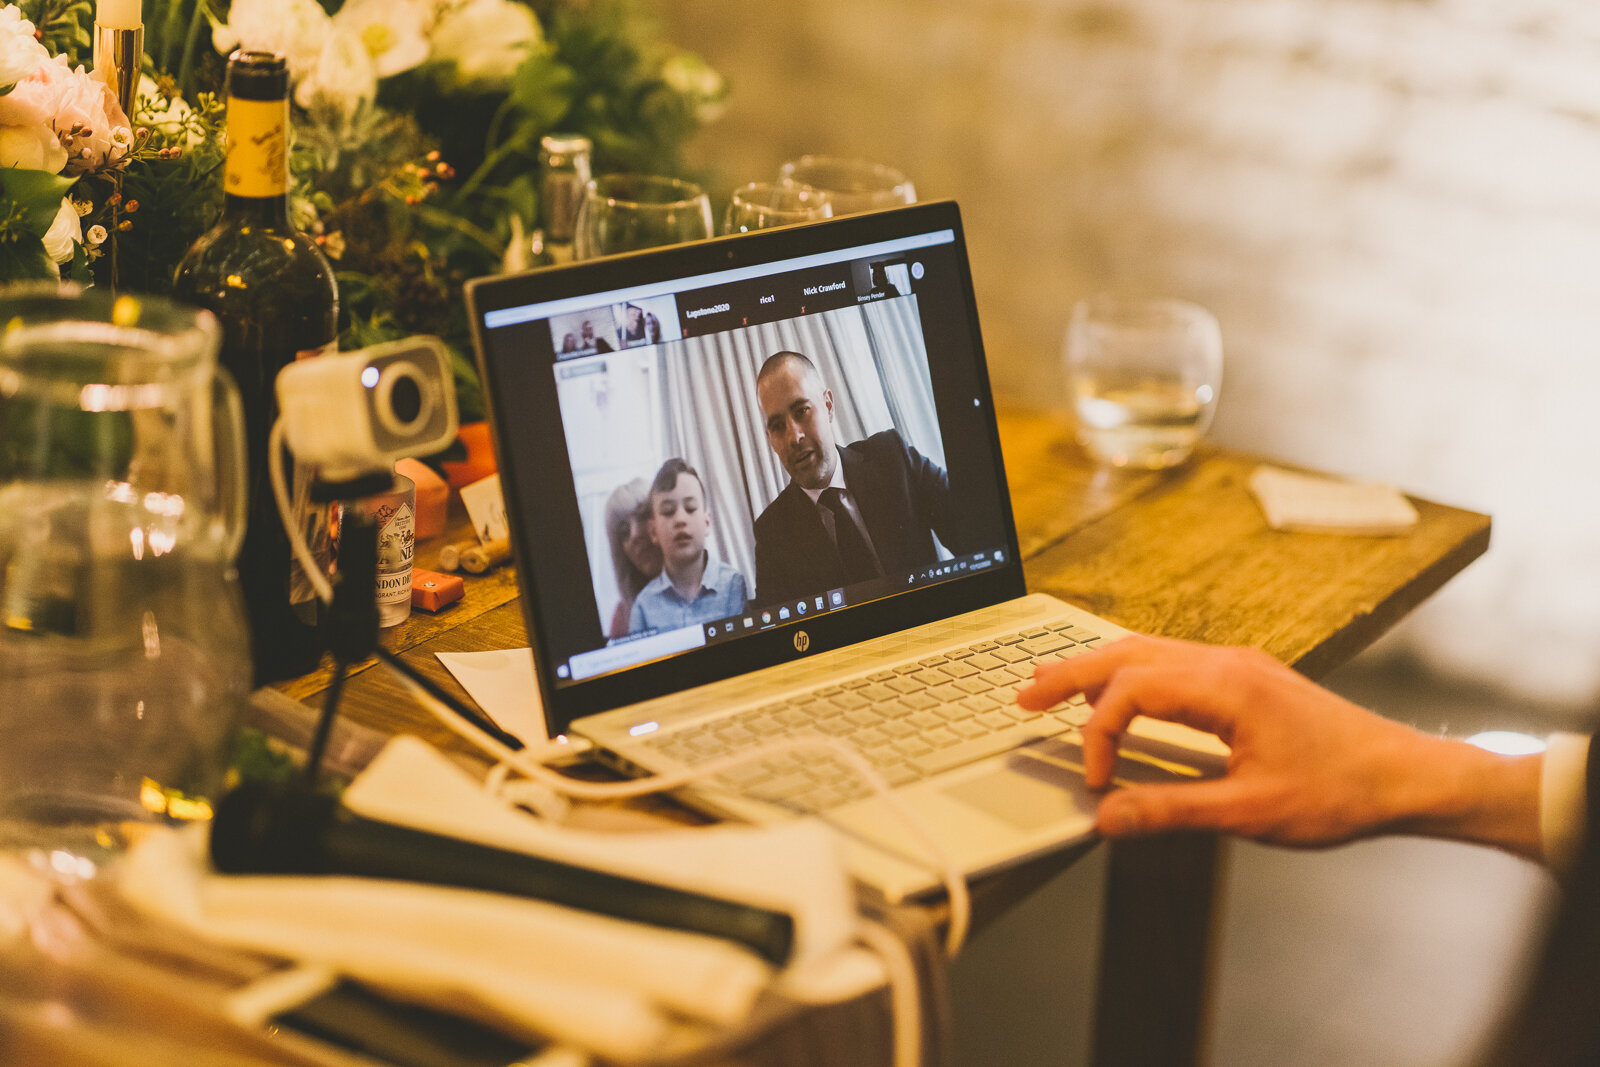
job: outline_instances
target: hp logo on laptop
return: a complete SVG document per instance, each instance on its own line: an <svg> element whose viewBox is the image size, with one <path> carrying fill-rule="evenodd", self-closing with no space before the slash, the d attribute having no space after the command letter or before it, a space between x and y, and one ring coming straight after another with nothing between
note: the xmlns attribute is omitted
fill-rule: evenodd
<svg viewBox="0 0 1600 1067"><path fill-rule="evenodd" d="M802 630L795 633L793 639L793 644L797 651L803 653L807 651L810 645L810 638L807 632Z"/></svg>

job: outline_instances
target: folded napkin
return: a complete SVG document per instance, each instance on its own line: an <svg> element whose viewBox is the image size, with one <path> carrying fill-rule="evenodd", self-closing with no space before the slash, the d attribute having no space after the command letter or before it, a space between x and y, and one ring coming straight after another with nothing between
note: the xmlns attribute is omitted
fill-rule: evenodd
<svg viewBox="0 0 1600 1067"><path fill-rule="evenodd" d="M117 870L122 896L147 913L217 943L323 965L405 999L478 1018L531 1042L549 1039L625 1060L696 1042L709 1024L738 1022L768 983L771 972L756 956L725 942L598 917L539 902L468 890L337 876L224 876L209 872L202 834L168 832L137 845Z"/></svg>
<svg viewBox="0 0 1600 1067"><path fill-rule="evenodd" d="M1262 466L1250 474L1249 485L1270 524L1275 529L1303 532L1380 536L1403 533L1418 522L1418 514L1413 505L1393 487L1377 483L1356 482Z"/></svg>
<svg viewBox="0 0 1600 1067"><path fill-rule="evenodd" d="M772 829L725 827L619 834L574 830L541 822L486 793L472 777L422 741L408 738L391 743L346 793L347 806L358 814L791 912L796 920L795 952L780 973L754 953L727 940L652 926L520 897L465 889L343 876L220 875L209 866L204 827L155 833L132 849L114 871L120 895L143 911L215 942L317 965L368 983L392 996L477 1018L530 1041L549 1040L620 1061L686 1053L792 1001L830 1002L855 996L885 981L880 960L852 945L856 927L855 901L827 829L801 820Z"/></svg>
<svg viewBox="0 0 1600 1067"><path fill-rule="evenodd" d="M343 804L358 815L678 888L788 913L795 919L795 944L785 978L799 981L818 963L829 965L854 936L858 915L853 886L844 869L835 833L817 819L797 819L764 828L730 824L624 833L578 829L535 818L486 792L479 781L427 743L410 736L395 737L344 793Z"/></svg>

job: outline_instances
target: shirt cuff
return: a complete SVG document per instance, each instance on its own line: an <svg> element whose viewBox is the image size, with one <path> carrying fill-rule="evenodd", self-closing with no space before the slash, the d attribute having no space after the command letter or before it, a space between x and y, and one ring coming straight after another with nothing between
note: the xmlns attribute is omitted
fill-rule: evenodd
<svg viewBox="0 0 1600 1067"><path fill-rule="evenodd" d="M1571 733L1556 733L1549 738L1542 765L1540 797L1540 830L1543 855L1546 865L1559 875L1572 870L1581 849L1586 828L1586 767L1591 740L1589 736Z"/></svg>

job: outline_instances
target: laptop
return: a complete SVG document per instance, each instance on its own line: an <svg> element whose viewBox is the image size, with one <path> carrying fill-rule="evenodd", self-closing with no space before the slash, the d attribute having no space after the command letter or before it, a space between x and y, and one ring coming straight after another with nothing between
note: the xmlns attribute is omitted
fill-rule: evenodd
<svg viewBox="0 0 1600 1067"><path fill-rule="evenodd" d="M684 770L744 748L807 735L839 738L865 757L936 840L944 861L971 877L1089 838L1097 799L1083 786L1076 729L1087 717L1081 699L1038 716L1017 710L1014 697L1040 660L1078 654L1126 634L1112 623L1025 588L959 210L953 202L935 202L472 281L465 290L523 596L521 600L549 731L589 739L600 757L631 776ZM696 781L680 798L707 813L759 823L814 816L838 828L851 872L892 902L937 890L941 866L890 803L834 758L790 750ZM1123 781L1192 776L1217 766L1220 742L1182 727L1140 720L1116 772Z"/></svg>

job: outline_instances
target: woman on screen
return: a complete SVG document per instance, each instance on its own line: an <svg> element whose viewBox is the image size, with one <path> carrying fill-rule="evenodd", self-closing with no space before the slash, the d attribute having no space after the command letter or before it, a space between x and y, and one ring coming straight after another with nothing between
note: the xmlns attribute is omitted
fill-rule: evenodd
<svg viewBox="0 0 1600 1067"><path fill-rule="evenodd" d="M649 501L648 486L642 477L616 487L606 503L606 525L620 600L613 614L607 636L612 639L627 635L632 606L639 591L660 573L663 561L660 548L651 540L649 533Z"/></svg>

